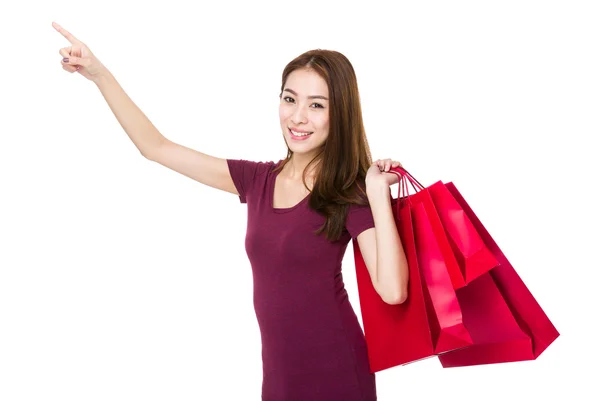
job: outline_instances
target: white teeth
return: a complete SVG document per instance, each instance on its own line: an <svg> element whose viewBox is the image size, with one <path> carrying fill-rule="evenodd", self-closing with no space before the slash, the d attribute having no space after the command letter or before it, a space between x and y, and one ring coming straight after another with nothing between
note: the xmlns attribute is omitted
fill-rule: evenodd
<svg viewBox="0 0 600 401"><path fill-rule="evenodd" d="M295 136L307 136L311 134L312 133L297 133L297 132L290 129L290 132Z"/></svg>

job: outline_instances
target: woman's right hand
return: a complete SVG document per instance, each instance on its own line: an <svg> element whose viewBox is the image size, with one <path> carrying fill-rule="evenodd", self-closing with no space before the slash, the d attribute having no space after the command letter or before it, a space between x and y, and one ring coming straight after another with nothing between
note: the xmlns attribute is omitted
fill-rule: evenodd
<svg viewBox="0 0 600 401"><path fill-rule="evenodd" d="M87 46L58 24L53 21L52 26L67 39L72 45L62 48L59 52L63 58L61 62L63 69L71 73L78 72L86 78L96 83L101 79L109 74L106 68L94 55ZM66 57L69 61L63 61Z"/></svg>

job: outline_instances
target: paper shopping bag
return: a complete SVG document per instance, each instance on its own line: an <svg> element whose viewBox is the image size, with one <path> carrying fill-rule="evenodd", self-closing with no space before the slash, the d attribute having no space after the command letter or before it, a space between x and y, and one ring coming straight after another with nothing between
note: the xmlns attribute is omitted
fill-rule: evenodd
<svg viewBox="0 0 600 401"><path fill-rule="evenodd" d="M429 189L423 186L403 168L394 168L389 171L401 175L404 182L412 184L416 192L410 196L410 200L413 205L413 211L415 206L422 204L430 221L434 236L442 258L446 267L454 289L462 288L466 283L456 257L455 256L435 205Z"/></svg>
<svg viewBox="0 0 600 401"><path fill-rule="evenodd" d="M406 170L402 168L402 173L406 175L416 187L420 187L421 191L426 191L432 199L435 209L444 229L447 239L457 263L449 262L450 274L453 280L454 288L457 289L462 287L499 264L483 241L472 223L458 202L443 182L439 181L425 188Z"/></svg>
<svg viewBox="0 0 600 401"><path fill-rule="evenodd" d="M457 293L463 315L464 322L472 336L473 344L469 347L447 353L438 357L443 367L451 367L506 362L528 359L532 359L532 340L519 325L495 283L490 273L486 273L464 287L458 290Z"/></svg>
<svg viewBox="0 0 600 401"><path fill-rule="evenodd" d="M434 352L416 253L410 209L406 207L398 209L393 207L393 211L399 234L408 263L409 272L408 293L406 301L399 305L391 305L384 302L374 288L367 268L359 248L357 240L353 239L354 256L359 298L371 373L433 356ZM393 199L392 204L394 207L397 200Z"/></svg>
<svg viewBox="0 0 600 401"><path fill-rule="evenodd" d="M487 272L499 264L495 257L485 244L463 209L447 187L448 184L443 184L441 180L428 187L428 188L439 215L453 251L461 269L465 283L469 283L481 275Z"/></svg>
<svg viewBox="0 0 600 401"><path fill-rule="evenodd" d="M474 341L474 345L464 349L456 350L438 357L443 367L452 367L530 360L536 359L560 334L557 330L491 236L452 183L448 183L447 187L461 206L480 234L484 242L499 262L499 265L457 292L465 323Z"/></svg>

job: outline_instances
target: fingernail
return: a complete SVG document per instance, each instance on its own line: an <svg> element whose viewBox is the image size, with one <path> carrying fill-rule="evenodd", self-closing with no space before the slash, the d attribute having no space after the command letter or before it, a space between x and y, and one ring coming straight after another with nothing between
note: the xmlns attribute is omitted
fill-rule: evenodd
<svg viewBox="0 0 600 401"><path fill-rule="evenodd" d="M64 59L63 57L63 62L68 62L69 60L69 58L65 57Z"/></svg>

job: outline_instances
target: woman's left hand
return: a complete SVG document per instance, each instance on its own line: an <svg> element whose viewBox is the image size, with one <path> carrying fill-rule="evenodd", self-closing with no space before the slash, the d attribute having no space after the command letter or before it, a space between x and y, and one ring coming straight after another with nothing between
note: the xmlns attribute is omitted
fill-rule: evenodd
<svg viewBox="0 0 600 401"><path fill-rule="evenodd" d="M372 163L367 172L365 183L372 183L369 185L384 185L388 187L394 184L398 183L399 179L397 174L389 172L390 168L395 167L402 167L402 164L400 162L389 159L379 159Z"/></svg>

